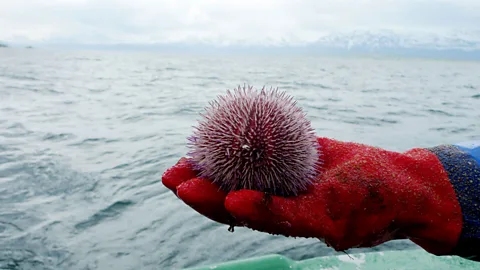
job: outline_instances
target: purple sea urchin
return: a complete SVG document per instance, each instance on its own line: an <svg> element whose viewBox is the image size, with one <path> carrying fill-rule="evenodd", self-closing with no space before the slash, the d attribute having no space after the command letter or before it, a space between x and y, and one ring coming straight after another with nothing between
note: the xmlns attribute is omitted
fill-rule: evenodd
<svg viewBox="0 0 480 270"><path fill-rule="evenodd" d="M246 86L235 88L233 92L227 91L227 95L222 96L209 104L193 135L189 138L191 150L189 154L194 165L200 172L200 176L208 178L226 191L242 189L251 189L270 193L275 195L286 196L295 195L304 190L316 176L320 152L314 131L301 108L296 106L296 102L284 92L280 92L276 89L267 90L263 88L258 92Z"/></svg>

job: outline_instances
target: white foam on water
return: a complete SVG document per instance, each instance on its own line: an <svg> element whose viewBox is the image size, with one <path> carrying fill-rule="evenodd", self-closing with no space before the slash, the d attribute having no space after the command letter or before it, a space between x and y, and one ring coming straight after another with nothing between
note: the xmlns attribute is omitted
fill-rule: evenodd
<svg viewBox="0 0 480 270"><path fill-rule="evenodd" d="M353 255L339 255L337 258L341 261L346 263L350 263L355 264L357 269L361 269L361 266L366 262L365 257L366 259L366 255L364 254L358 254L357 256Z"/></svg>

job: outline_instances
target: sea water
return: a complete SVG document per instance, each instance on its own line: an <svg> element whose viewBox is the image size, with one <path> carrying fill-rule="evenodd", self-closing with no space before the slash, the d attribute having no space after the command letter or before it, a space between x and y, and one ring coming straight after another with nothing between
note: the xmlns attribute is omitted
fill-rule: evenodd
<svg viewBox="0 0 480 270"><path fill-rule="evenodd" d="M169 54L157 52L58 51L39 49L1 49L0 54L0 269L175 269L274 253L285 255L293 259L303 259L336 253L318 240L285 238L241 228L230 234L227 226L216 223L198 214L179 200L161 184L161 174L187 152L186 140L204 107L218 95L237 86L278 87L294 97L306 112L318 135L369 144L396 151L403 151L410 148L480 139L480 62L361 57L334 57L307 55L221 55ZM408 241L394 241L375 248L360 251L419 248Z"/></svg>

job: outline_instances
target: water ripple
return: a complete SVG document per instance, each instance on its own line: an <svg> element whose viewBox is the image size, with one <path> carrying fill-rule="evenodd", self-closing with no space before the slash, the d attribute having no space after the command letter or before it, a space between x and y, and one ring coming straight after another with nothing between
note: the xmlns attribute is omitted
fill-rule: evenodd
<svg viewBox="0 0 480 270"><path fill-rule="evenodd" d="M111 205L99 211L93 215L87 220L76 224L75 228L79 230L84 230L90 227L94 226L103 221L106 219L110 219L115 217L119 215L130 206L133 205L133 201L117 201Z"/></svg>

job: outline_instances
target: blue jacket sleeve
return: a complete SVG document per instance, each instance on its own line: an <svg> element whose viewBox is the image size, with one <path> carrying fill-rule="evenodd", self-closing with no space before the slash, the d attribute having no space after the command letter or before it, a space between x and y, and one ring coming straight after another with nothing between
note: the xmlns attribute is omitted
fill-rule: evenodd
<svg viewBox="0 0 480 270"><path fill-rule="evenodd" d="M469 142L450 145L445 145L429 148L439 159L447 173L454 189L463 214L463 225L461 234L453 254L465 258L476 261L480 261L480 141L476 142Z"/></svg>

